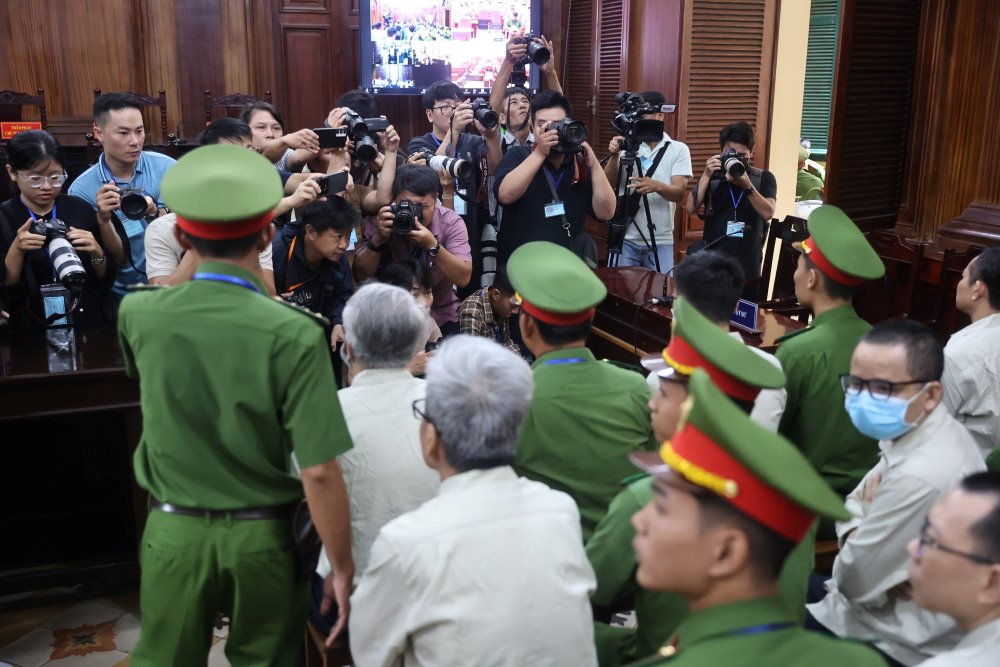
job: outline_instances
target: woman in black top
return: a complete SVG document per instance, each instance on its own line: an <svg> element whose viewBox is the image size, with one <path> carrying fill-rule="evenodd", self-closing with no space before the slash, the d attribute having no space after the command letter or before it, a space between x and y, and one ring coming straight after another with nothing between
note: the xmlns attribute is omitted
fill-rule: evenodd
<svg viewBox="0 0 1000 667"><path fill-rule="evenodd" d="M85 200L60 193L66 180L62 147L49 133L42 131L26 131L13 136L7 147L8 158L7 171L18 194L0 205L0 282L4 295L4 309L10 313L10 327L16 331L41 331L48 325L41 287L52 284L62 285L46 250L53 236L33 233L33 225L57 218L65 223L67 230L65 236L79 257L86 275L81 289L70 290L73 327L91 327L114 323L118 300L111 291L115 273L101 240L95 212Z"/></svg>

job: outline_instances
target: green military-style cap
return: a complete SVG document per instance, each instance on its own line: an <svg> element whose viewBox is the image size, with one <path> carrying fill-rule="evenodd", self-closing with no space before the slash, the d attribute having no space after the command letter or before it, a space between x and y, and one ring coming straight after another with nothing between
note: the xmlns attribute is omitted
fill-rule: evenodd
<svg viewBox="0 0 1000 667"><path fill-rule="evenodd" d="M662 359L644 360L642 366L657 373L661 378L686 380L698 368L703 369L722 392L735 399L753 402L762 388L779 388L785 385L786 379L782 370L748 348L745 344L729 335L680 296L674 300L672 312L673 317L671 341L662 353Z"/></svg>
<svg viewBox="0 0 1000 667"><path fill-rule="evenodd" d="M817 516L842 521L851 518L842 498L834 492L795 446L783 437L755 423L719 390L703 370L697 368L691 376L679 426L672 439L663 443L659 453L636 453L631 458L639 467L656 476L665 477L671 470L692 484L717 494L752 519L794 542L803 539Z"/></svg>
<svg viewBox="0 0 1000 667"><path fill-rule="evenodd" d="M607 289L593 271L578 257L568 249L550 242L539 241L524 244L513 252L507 263L507 275L521 302L521 310L539 321L558 326L568 326L581 323L591 318L594 313L594 307L606 297Z"/></svg>
<svg viewBox="0 0 1000 667"><path fill-rule="evenodd" d="M235 239L250 235L269 224L275 207L283 196L281 181L273 165L261 155L238 146L221 144L199 147L186 154L167 172L162 181L161 190L164 201L177 217L177 225L186 232L198 237L213 240Z"/></svg>
<svg viewBox="0 0 1000 667"><path fill-rule="evenodd" d="M866 281L882 277L885 271L884 264L857 226L840 208L830 205L822 205L810 213L807 225L811 236L801 243L801 250L818 269L834 281L852 287L858 287Z"/></svg>
<svg viewBox="0 0 1000 667"><path fill-rule="evenodd" d="M799 145L798 150L798 161L802 162L808 159L811 155L810 150L803 146Z"/></svg>

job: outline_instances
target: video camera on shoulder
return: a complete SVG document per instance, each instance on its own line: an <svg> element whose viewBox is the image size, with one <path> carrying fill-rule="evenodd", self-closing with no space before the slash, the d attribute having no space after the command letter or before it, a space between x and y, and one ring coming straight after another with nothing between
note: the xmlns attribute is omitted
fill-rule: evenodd
<svg viewBox="0 0 1000 667"><path fill-rule="evenodd" d="M69 229L65 222L57 218L49 220L35 220L31 227L30 233L46 237L44 248L59 281L69 290L76 290L81 289L86 281L86 274L82 261L67 237Z"/></svg>
<svg viewBox="0 0 1000 667"><path fill-rule="evenodd" d="M400 235L407 235L415 229L416 225L416 220L420 217L421 206L418 204L406 199L402 199L398 204L394 203L389 207L394 216L393 223L393 233Z"/></svg>
<svg viewBox="0 0 1000 667"><path fill-rule="evenodd" d="M377 140L377 134L386 131L391 123L384 117L368 118L363 118L354 111L347 109L345 115L345 123L350 137L355 143L352 156L363 164L370 163L377 158L379 148Z"/></svg>
<svg viewBox="0 0 1000 667"><path fill-rule="evenodd" d="M516 43L527 44L527 54L514 63L516 65L524 66L533 63L536 65L542 65L548 62L551 57L551 53L539 37L528 33L512 41Z"/></svg>
<svg viewBox="0 0 1000 667"><path fill-rule="evenodd" d="M734 150L730 149L720 154L720 160L722 163L722 168L715 171L712 176L713 179L725 180L727 174L735 179L743 176L749 170L749 158L740 154Z"/></svg>
<svg viewBox="0 0 1000 667"><path fill-rule="evenodd" d="M612 126L614 130L623 136L628 144L635 146L640 142L661 141L664 130L664 122L651 118L643 118L643 116L659 113L660 109L647 103L640 94L629 92L623 92L615 95L615 101L619 105L619 109L612 118ZM628 146L622 146L627 150L636 150Z"/></svg>
<svg viewBox="0 0 1000 667"><path fill-rule="evenodd" d="M556 130L558 134L558 144L550 150L554 153L571 154L582 152L582 145L586 140L588 135L586 127L581 121L576 121L569 117L549 124L544 131Z"/></svg>

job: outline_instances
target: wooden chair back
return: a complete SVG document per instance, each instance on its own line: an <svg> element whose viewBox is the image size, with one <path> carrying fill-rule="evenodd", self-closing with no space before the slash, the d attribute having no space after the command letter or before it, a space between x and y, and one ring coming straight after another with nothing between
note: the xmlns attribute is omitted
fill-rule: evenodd
<svg viewBox="0 0 1000 667"><path fill-rule="evenodd" d="M210 90L205 89L204 93L205 103L205 125L211 124L216 108L224 109L223 117L238 117L244 106L249 103L262 101L272 103L271 90L266 90L262 98L242 93L237 93L221 96L213 96Z"/></svg>
<svg viewBox="0 0 1000 667"><path fill-rule="evenodd" d="M858 291L855 298L855 308L861 317L874 324L888 320L908 316L912 312L913 298L917 287L922 266L924 262L927 243L921 242L914 243L893 232L885 230L875 230L867 233L866 237L883 262L885 269L884 279L866 282Z"/></svg>
<svg viewBox="0 0 1000 667"><path fill-rule="evenodd" d="M160 89L156 97L133 92L125 92L125 94L132 96L144 107L155 109L158 113L160 124L160 132L166 144L149 143L144 149L164 153L176 159L178 153L177 148L179 141L176 134L168 131L167 116L167 99L165 90ZM96 139L92 131L85 133L86 158L89 165L93 165L99 157L103 147ZM102 93L102 89L97 88L93 89L95 101Z"/></svg>

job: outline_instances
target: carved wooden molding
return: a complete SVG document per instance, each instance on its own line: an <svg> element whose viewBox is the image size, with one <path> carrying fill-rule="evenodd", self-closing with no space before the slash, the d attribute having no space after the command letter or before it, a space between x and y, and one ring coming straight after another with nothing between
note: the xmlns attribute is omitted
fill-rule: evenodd
<svg viewBox="0 0 1000 667"><path fill-rule="evenodd" d="M961 244L975 244L989 246L1000 244L1000 204L976 201L970 204L961 214L938 230L939 237L943 241L955 241Z"/></svg>

